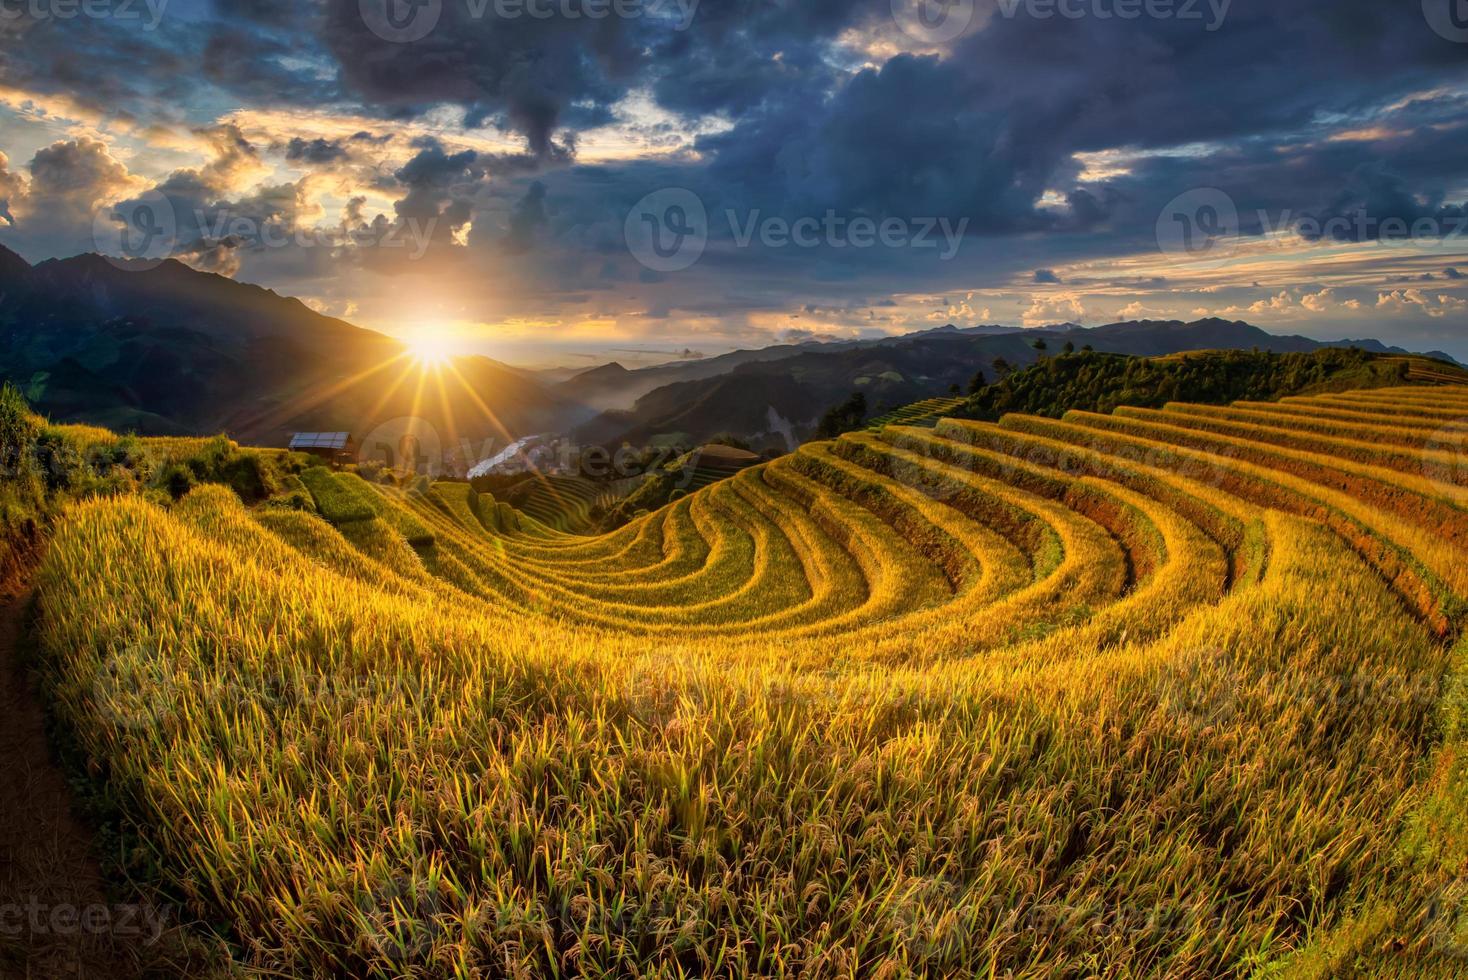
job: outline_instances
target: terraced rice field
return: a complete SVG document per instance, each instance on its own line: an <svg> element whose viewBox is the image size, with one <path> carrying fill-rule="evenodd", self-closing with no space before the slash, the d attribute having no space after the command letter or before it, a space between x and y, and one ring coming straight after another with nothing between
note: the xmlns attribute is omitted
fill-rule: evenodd
<svg viewBox="0 0 1468 980"><path fill-rule="evenodd" d="M636 487L636 481L597 482L580 477L532 476L524 489L516 488L513 506L542 525L561 532L578 534L590 531L594 525L592 511L598 504L608 508Z"/></svg>
<svg viewBox="0 0 1468 980"><path fill-rule="evenodd" d="M871 420L868 424L869 429L878 429L893 425L903 425L931 427L948 414L953 412L966 403L966 399L962 397L936 398L917 402Z"/></svg>
<svg viewBox="0 0 1468 980"><path fill-rule="evenodd" d="M672 467L679 476L680 488L688 494L729 478L760 461L760 457L750 452L721 445L710 445L702 448L677 460Z"/></svg>
<svg viewBox="0 0 1468 980"><path fill-rule="evenodd" d="M80 505L57 533L41 582L40 617L54 703L115 807L135 878L217 936L238 962L271 974L476 977L501 975L1174 977L1462 974L1465 934L1461 634L1468 591L1468 469L1461 465L1468 391L1416 387L1248 405L884 426L745 470L601 538L567 535L457 483L400 491L317 470L305 480L328 522L304 514L247 510L223 487L201 487L169 510L132 498Z"/></svg>

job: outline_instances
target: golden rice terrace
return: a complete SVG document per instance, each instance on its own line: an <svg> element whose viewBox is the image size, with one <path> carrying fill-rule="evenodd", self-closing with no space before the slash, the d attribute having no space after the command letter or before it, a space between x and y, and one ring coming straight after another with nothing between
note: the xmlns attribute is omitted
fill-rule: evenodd
<svg viewBox="0 0 1468 980"><path fill-rule="evenodd" d="M1462 975L1468 968L1460 632L1468 593L1468 388L1415 387L1235 405L886 427L815 445L692 494L603 538L564 534L458 483L400 490L321 470L305 481L323 516L245 507L227 488L202 486L169 509L129 496L77 506L57 532L41 580L40 620L53 699L120 822L133 876L248 969L289 976L897 976L1132 977Z"/></svg>

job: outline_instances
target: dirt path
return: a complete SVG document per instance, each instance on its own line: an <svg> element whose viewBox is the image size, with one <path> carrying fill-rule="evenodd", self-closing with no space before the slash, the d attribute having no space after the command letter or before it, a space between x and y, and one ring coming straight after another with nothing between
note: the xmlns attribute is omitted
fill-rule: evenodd
<svg viewBox="0 0 1468 980"><path fill-rule="evenodd" d="M73 812L73 795L48 743L40 701L29 683L21 652L31 615L33 592L23 585L0 598L0 978L140 977L149 931L142 908L109 897L101 868L95 857L93 833Z"/></svg>

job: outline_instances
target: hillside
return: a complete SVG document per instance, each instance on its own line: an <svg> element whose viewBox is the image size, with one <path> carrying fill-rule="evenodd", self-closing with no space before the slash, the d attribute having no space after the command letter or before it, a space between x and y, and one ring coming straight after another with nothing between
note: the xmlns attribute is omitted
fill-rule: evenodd
<svg viewBox="0 0 1468 980"><path fill-rule="evenodd" d="M620 501L637 490L643 481L640 476L613 480L592 480L582 476L566 477L532 474L502 495L506 503L547 528L571 534L588 534L594 532L603 516L618 505Z"/></svg>
<svg viewBox="0 0 1468 980"><path fill-rule="evenodd" d="M659 470L649 474L631 493L611 507L600 523L600 529L607 530L622 527L628 522L721 481L729 479L761 461L760 457L747 451L723 445L706 445L672 460Z"/></svg>
<svg viewBox="0 0 1468 980"><path fill-rule="evenodd" d="M1020 371L1063 349L1065 344L1098 352L1152 357L1202 349L1258 350L1279 353L1306 353L1326 347L1354 345L1373 353L1404 353L1371 340L1328 344L1302 337L1272 335L1246 323L1209 319L1192 323L1133 321L1086 329L1071 325L1037 330L969 329L946 328L875 341L782 348L779 359L740 363L723 375L675 381L641 395L630 410L608 411L576 432L586 442L645 445L661 437L677 439L691 447L723 435L737 437L762 449L785 449L814 435L821 415L856 392L863 392L873 413L880 416L919 401L949 396L954 386L965 392L980 371L990 383L1000 379L996 362Z"/></svg>
<svg viewBox="0 0 1468 980"><path fill-rule="evenodd" d="M130 879L146 898L181 903L178 918L238 941L219 949L243 965L275 972L380 977L462 971L613 976L633 973L1223 976L1287 968L1308 975L1450 975L1468 898L1455 886L1465 853L1458 706L1468 606L1468 481L1460 464L1468 397L1463 387L1408 387L1248 403L896 426L817 444L691 494L600 539L562 535L461 484L384 486L318 469L301 474L320 514L246 505L225 487L199 486L174 503L121 494L71 508L57 529L39 581L38 624L45 692L93 785L105 793Z"/></svg>
<svg viewBox="0 0 1468 980"><path fill-rule="evenodd" d="M960 410L965 406L966 400L960 397L929 399L914 403L865 422L867 428L877 430L893 425L922 426L929 427L934 426L944 418L960 414Z"/></svg>
<svg viewBox="0 0 1468 980"><path fill-rule="evenodd" d="M950 414L993 421L1013 411L1059 417L1072 410L1109 411L1122 406L1157 407L1179 400L1219 404L1242 400L1271 400L1304 393L1388 387L1426 378L1457 384L1468 383L1468 371L1444 361L1369 353L1358 348L1323 348L1313 352L1280 354L1241 350L1201 350L1147 359L1094 352L1080 352L1044 358L1038 364L982 388Z"/></svg>
<svg viewBox="0 0 1468 980"><path fill-rule="evenodd" d="M473 446L573 424L592 413L487 357L459 358L446 378L432 378L420 393L419 370L396 341L313 311L297 300L170 261L150 270L126 270L94 254L31 265L0 247L0 377L20 386L35 406L57 420L85 422L148 434L210 434L221 431L251 442L282 445L292 430L349 430L364 436L380 423L412 414L425 417L451 446L466 438Z"/></svg>

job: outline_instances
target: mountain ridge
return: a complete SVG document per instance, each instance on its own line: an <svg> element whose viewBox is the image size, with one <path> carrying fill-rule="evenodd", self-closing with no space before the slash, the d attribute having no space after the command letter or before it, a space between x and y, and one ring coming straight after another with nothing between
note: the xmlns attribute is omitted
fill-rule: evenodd
<svg viewBox="0 0 1468 980"><path fill-rule="evenodd" d="M20 387L35 406L60 421L85 421L156 435L226 433L244 441L276 446L299 430L348 430L364 435L398 418L420 416L435 428L443 445L498 443L572 424L595 413L486 356L465 356L433 375L427 397L414 375L434 374L411 360L404 345L390 337L313 310L300 299L169 261L147 269L89 254L31 264L7 248L0 256L0 376Z"/></svg>
<svg viewBox="0 0 1468 980"><path fill-rule="evenodd" d="M1086 328L1067 323L1054 328L951 330L945 328L868 341L802 346L777 360L743 362L719 378L676 381L640 396L630 409L607 412L577 430L577 437L589 442L645 444L671 438L693 446L721 436L733 436L764 449L792 448L779 418L802 439L813 435L821 414L856 391L864 392L873 415L921 400L966 390L977 373L992 381L1000 370L1025 369L1068 343L1106 353L1153 357L1204 349L1261 349L1277 353L1309 353L1322 348L1356 346L1375 354L1417 354L1376 341L1328 342L1295 335L1277 336L1244 321L1206 318L1193 322L1137 320ZM1457 363L1441 352L1428 353L1452 363Z"/></svg>

